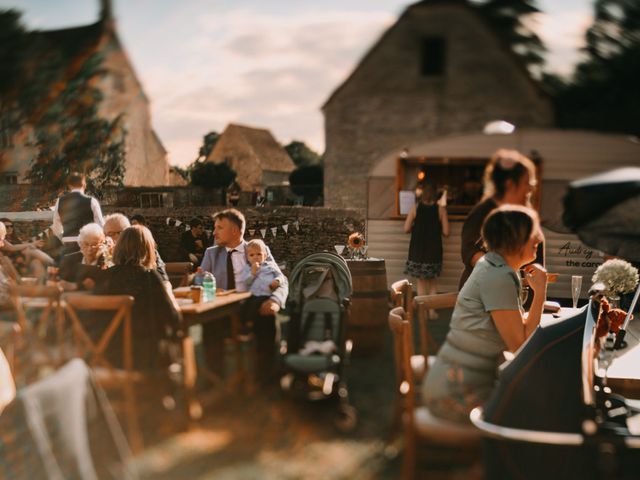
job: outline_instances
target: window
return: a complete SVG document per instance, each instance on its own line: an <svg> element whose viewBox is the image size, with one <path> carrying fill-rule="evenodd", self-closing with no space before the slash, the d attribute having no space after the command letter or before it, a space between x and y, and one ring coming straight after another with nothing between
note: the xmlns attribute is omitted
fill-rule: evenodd
<svg viewBox="0 0 640 480"><path fill-rule="evenodd" d="M2 175L2 183L8 185L14 185L18 183L18 176L17 172L7 172Z"/></svg>
<svg viewBox="0 0 640 480"><path fill-rule="evenodd" d="M144 208L164 207L163 194L160 192L149 192L147 193L141 193L139 199L140 197L140 207Z"/></svg>
<svg viewBox="0 0 640 480"><path fill-rule="evenodd" d="M445 51L446 43L444 38L440 37L427 37L422 39L421 50L421 74L424 76L436 76L443 75L445 71Z"/></svg>

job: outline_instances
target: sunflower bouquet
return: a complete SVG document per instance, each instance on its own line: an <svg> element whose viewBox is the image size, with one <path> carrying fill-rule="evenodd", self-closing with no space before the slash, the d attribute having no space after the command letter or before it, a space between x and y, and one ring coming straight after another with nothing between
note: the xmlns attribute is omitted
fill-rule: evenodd
<svg viewBox="0 0 640 480"><path fill-rule="evenodd" d="M362 259L366 258L365 254L367 249L364 235L359 232L355 232L350 234L348 238L348 244L351 254L351 258L356 259Z"/></svg>

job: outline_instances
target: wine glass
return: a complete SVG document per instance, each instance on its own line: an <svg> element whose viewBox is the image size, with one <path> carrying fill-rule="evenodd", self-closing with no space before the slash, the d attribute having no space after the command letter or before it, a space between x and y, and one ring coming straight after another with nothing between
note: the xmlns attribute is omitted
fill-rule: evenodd
<svg viewBox="0 0 640 480"><path fill-rule="evenodd" d="M345 245L334 245L334 248L338 255L342 255L343 252L345 248Z"/></svg>
<svg viewBox="0 0 640 480"><path fill-rule="evenodd" d="M573 275L571 279L571 289L573 306L574 310L577 306L580 294L582 283L582 276L578 275Z"/></svg>

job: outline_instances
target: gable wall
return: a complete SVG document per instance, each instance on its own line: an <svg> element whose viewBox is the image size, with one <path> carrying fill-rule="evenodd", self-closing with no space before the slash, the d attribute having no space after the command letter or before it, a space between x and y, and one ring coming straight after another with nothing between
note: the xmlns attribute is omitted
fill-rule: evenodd
<svg viewBox="0 0 640 480"><path fill-rule="evenodd" d="M503 119L520 126L550 126L553 121L551 102L532 83L477 15L461 6L432 5L410 8L386 34L382 41L373 49L350 78L333 96L324 107L326 144L325 161L325 206L365 208L367 195L366 178L371 168L381 156L394 149L400 150L408 144L457 132L479 132L487 121ZM421 77L420 72L420 41L423 36L443 36L446 40L446 73L439 77Z"/></svg>

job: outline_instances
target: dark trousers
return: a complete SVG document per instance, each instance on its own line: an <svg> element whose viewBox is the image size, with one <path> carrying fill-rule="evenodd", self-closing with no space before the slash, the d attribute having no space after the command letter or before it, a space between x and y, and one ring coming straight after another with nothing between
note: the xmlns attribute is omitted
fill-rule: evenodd
<svg viewBox="0 0 640 480"><path fill-rule="evenodd" d="M265 296L252 296L243 303L240 315L242 327L245 331L252 331L255 335L257 359L256 374L258 380L268 381L274 376L275 366L274 350L276 333L275 316L265 316L259 315L259 309L262 303L271 297ZM224 372L224 340L230 336L231 319L227 318L223 321L208 323L203 325L203 346L208 367L214 373L222 377Z"/></svg>

